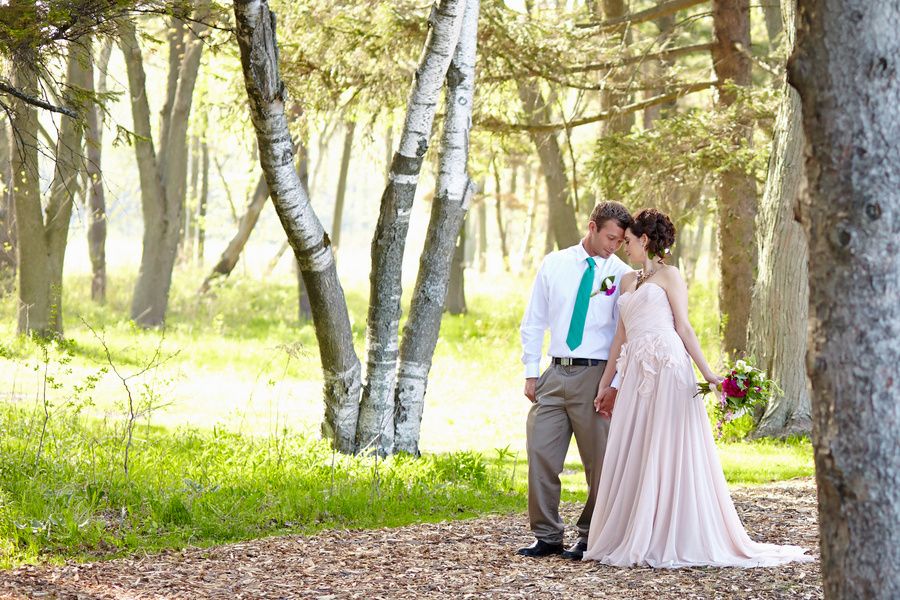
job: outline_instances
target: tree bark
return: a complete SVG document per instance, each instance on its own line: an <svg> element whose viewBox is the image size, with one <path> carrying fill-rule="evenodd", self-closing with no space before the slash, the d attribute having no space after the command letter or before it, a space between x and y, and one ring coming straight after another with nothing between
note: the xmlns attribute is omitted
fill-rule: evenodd
<svg viewBox="0 0 900 600"><path fill-rule="evenodd" d="M781 0L763 0L762 5L768 38L770 42L775 42L784 29L781 4ZM791 0L783 0L786 2Z"/></svg>
<svg viewBox="0 0 900 600"><path fill-rule="evenodd" d="M610 86L601 91L601 110L610 111L629 104L629 94L612 89L628 83L629 74L621 69L616 69L610 77ZM616 115L604 122L603 128L604 134L613 133L626 133L630 131L634 123L635 118L634 113L630 112ZM629 13L628 3L624 0L602 0L604 16L607 20L620 19ZM629 33L629 25L627 20L607 33L618 40L620 45L620 53L623 57L627 57L631 37Z"/></svg>
<svg viewBox="0 0 900 600"><path fill-rule="evenodd" d="M156 153L151 139L149 106L146 93L146 83L140 47L137 41L134 25L126 20L120 27L122 51L125 55L130 88L135 132L144 139L135 140L135 150L141 178L142 210L144 218L144 232L141 264L132 301L131 316L140 327L154 327L164 324L173 270L177 254L185 203L188 159L187 126L204 42L198 37L206 28L198 23L194 37L186 44L179 69L176 89L169 116L160 132L160 153ZM199 18L207 14L209 8L203 2L197 10Z"/></svg>
<svg viewBox="0 0 900 600"><path fill-rule="evenodd" d="M455 246L450 271L446 304L446 310L452 315L458 315L465 314L467 310L465 294L465 265L466 234L467 226L465 217L460 230L459 237Z"/></svg>
<svg viewBox="0 0 900 600"><path fill-rule="evenodd" d="M433 6L429 21L429 33L409 98L406 117L397 152L393 158L388 185L383 193L379 217L371 247L372 263L367 324L367 369L357 428L357 445L359 450L371 449L381 454L391 454L393 446L395 411L395 386L398 352L398 330L401 311L401 271L410 214L423 159L427 149L440 92L459 36L466 0L441 0Z"/></svg>
<svg viewBox="0 0 900 600"><path fill-rule="evenodd" d="M500 170L495 161L493 165L494 176L495 198L495 218L498 230L498 234L500 245L501 256L505 271L509 271L509 255L507 243L507 233L506 224L503 217L502 194L502 180Z"/></svg>
<svg viewBox="0 0 900 600"><path fill-rule="evenodd" d="M436 186L430 220L410 309L401 344L396 388L395 451L403 451L418 456L420 432L428 376L439 334L442 315L446 298L454 249L475 187L467 173L469 140L474 92L479 0L466 0L463 21L457 45L447 73L446 111Z"/></svg>
<svg viewBox="0 0 900 600"><path fill-rule="evenodd" d="M88 229L87 233L89 256L92 268L91 289L91 299L100 304L105 304L107 281L105 247L107 232L107 223L104 186L102 171L103 120L99 105L93 104L87 111L87 127L85 132L87 151L87 173L89 181L88 204ZM100 52L96 83L93 66L88 70L91 88L102 94L106 92L106 77L112 46L111 42L105 42Z"/></svg>
<svg viewBox="0 0 900 600"><path fill-rule="evenodd" d="M750 351L770 377L778 382L784 393L771 399L754 433L756 437L784 437L811 433L810 385L805 366L809 295L808 274L808 245L803 226L799 221L801 193L806 184L803 157L805 140L802 128L800 98L793 88L785 84L782 101L777 117L767 179L757 221L759 257L758 277L754 287L750 325ZM795 0L785 0L786 32L792 45L794 36Z"/></svg>
<svg viewBox="0 0 900 600"><path fill-rule="evenodd" d="M15 288L16 264L15 210L12 201L13 197L12 140L6 121L2 121L0 125L0 298Z"/></svg>
<svg viewBox="0 0 900 600"><path fill-rule="evenodd" d="M574 204L570 198L570 188L566 172L565 161L555 133L546 131L529 131L529 135L536 147L543 170L548 194L549 221L553 231L553 237L558 247L563 248L573 245L582 237L577 224ZM518 81L518 92L529 122L541 121L549 123L549 109L535 81Z"/></svg>
<svg viewBox="0 0 900 600"><path fill-rule="evenodd" d="M487 212L487 205L484 193L485 184L483 178L476 186L476 193L479 197L476 207L477 211L475 250L475 260L478 272L483 274L486 270L487 266L488 247L487 224L488 219Z"/></svg>
<svg viewBox="0 0 900 600"><path fill-rule="evenodd" d="M900 3L863 0L800 0L796 49L789 63L789 81L800 93L806 142L808 201L802 216L809 238L810 325L807 364L813 392L813 425L821 552L821 568L825 598L900 598L900 426L900 395L896 373L900 358L900 267L900 177L895 165L900 164L900 79L897 74L900 51Z"/></svg>
<svg viewBox="0 0 900 600"><path fill-rule="evenodd" d="M217 279L223 277L228 277L235 267L244 248L250 236L269 197L268 187L264 175L261 174L252 197L238 223L238 229L223 252L215 266L203 282L199 291L202 294L208 292L213 282Z"/></svg>
<svg viewBox="0 0 900 600"><path fill-rule="evenodd" d="M206 232L206 219L209 191L209 173L210 167L209 150L207 142L204 140L201 144L201 172L200 191L198 199L197 228L197 261L200 266L203 266Z"/></svg>
<svg viewBox="0 0 900 600"><path fill-rule="evenodd" d="M347 121L346 126L337 188L331 233L331 238L335 253L339 252L344 204L346 192L350 160L352 156L352 149L356 123L353 121Z"/></svg>
<svg viewBox="0 0 900 600"><path fill-rule="evenodd" d="M746 348L751 295L757 258L754 230L757 208L756 185L753 176L736 167L724 171L720 176L716 189L719 222L720 274L719 299L722 316L723 350L734 357L743 354ZM713 15L716 43L711 52L717 77L720 82L730 81L739 86L750 86L751 80L749 0L713 0ZM731 143L736 147L750 144L753 123L739 122L734 125ZM719 105L729 108L736 100L735 91L719 89Z"/></svg>
<svg viewBox="0 0 900 600"><path fill-rule="evenodd" d="M266 2L257 0L246 1L234 1L237 37L240 48L242 66L252 120L257 136L261 163L275 208L298 262L310 296L312 312L324 376L325 417L322 432L339 452L353 452L361 384L361 367L353 345L353 338L345 298L338 279L330 243L318 218L312 208L307 194L293 165L293 148L284 110L285 88L278 71L278 50L275 32L275 17Z"/></svg>
<svg viewBox="0 0 900 600"><path fill-rule="evenodd" d="M49 293L50 269L48 257L49 251L42 217L38 165L38 126L37 111L33 105L13 96L11 125L13 138L12 157L13 181L12 202L15 210L18 274L18 333L23 334L32 333L42 336L50 335ZM32 97L37 93L37 73L31 68L36 62L36 54L24 49L16 58L12 70L13 86Z"/></svg>

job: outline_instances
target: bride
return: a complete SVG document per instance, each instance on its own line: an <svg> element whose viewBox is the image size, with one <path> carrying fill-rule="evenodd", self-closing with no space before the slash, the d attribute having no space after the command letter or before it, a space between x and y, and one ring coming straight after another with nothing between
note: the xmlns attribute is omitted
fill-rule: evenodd
<svg viewBox="0 0 900 600"><path fill-rule="evenodd" d="M753 567L812 560L801 547L756 543L748 537L732 503L722 471L702 398L696 396L697 385L690 359L695 361L703 377L714 386L722 382L706 362L688 318L687 288L677 269L664 263L661 257L674 242L676 230L666 215L652 208L640 211L624 235L628 260L643 267L623 276L619 307L621 316L594 404L600 415L611 420L608 444L584 558L616 566L640 565L665 568L696 566L728 566ZM617 396L608 389L617 370L622 378Z"/></svg>

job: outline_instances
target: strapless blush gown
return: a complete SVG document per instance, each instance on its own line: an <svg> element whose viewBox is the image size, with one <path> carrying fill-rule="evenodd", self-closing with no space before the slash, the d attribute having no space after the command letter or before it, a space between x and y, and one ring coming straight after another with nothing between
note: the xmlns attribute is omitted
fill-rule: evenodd
<svg viewBox="0 0 900 600"><path fill-rule="evenodd" d="M674 320L666 292L650 281L633 292L623 293L618 302L628 338L616 365L621 381L611 420L608 442L584 559L616 566L638 565L665 568L697 566L723 566L754 567L813 560L801 547L756 543L749 538L737 514L727 488L702 397L695 397L697 385L691 360L674 327Z"/></svg>

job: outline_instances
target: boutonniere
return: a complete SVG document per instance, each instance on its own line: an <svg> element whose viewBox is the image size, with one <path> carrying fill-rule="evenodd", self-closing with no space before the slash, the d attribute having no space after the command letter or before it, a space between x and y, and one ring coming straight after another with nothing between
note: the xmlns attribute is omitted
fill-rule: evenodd
<svg viewBox="0 0 900 600"><path fill-rule="evenodd" d="M606 296L612 296L616 291L617 287L615 284L615 275L609 275L601 281L600 287L591 294L591 297L595 296L600 293L605 293Z"/></svg>

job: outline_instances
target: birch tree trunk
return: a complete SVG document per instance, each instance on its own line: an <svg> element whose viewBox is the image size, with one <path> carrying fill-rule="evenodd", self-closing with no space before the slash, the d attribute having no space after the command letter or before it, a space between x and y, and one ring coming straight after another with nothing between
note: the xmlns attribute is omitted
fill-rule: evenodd
<svg viewBox="0 0 900 600"><path fill-rule="evenodd" d="M408 318L403 333L397 379L394 450L419 455L420 429L428 376L439 334L442 315L446 298L454 250L474 188L467 171L469 141L474 93L479 0L466 0L463 20L458 42L447 73L446 112L438 169L438 175L430 220Z"/></svg>
<svg viewBox="0 0 900 600"><path fill-rule="evenodd" d="M757 258L754 230L757 209L756 184L753 176L736 167L724 171L720 176L717 188L719 246L721 255L719 296L723 322L723 346L726 353L737 356L746 350L751 295ZM715 72L720 82L730 81L739 86L750 86L751 79L749 0L713 0L713 19L716 38L712 51ZM735 147L750 143L753 123L735 123L732 141ZM736 101L735 92L719 89L719 103L726 108Z"/></svg>
<svg viewBox="0 0 900 600"><path fill-rule="evenodd" d="M450 271L448 286L447 299L445 304L447 312L453 315L465 314L467 310L465 295L465 260L467 227L466 218L464 218L460 231L459 237L455 246Z"/></svg>
<svg viewBox="0 0 900 600"><path fill-rule="evenodd" d="M335 253L337 253L340 247L340 243L343 214L350 160L352 156L352 149L356 123L353 121L347 121L339 174L331 233L331 238Z"/></svg>
<svg viewBox="0 0 900 600"><path fill-rule="evenodd" d="M892 599L900 597L900 392L896 373L900 358L900 262L898 243L900 230L900 78L896 77L900 52L900 3L859 0L800 0L796 49L789 64L789 81L800 93L806 142L808 201L803 217L809 238L810 325L807 364L813 391L813 427L824 595L828 599Z"/></svg>
<svg viewBox="0 0 900 600"><path fill-rule="evenodd" d="M580 240L581 236L576 220L574 203L570 199L570 188L566 172L565 161L555 132L530 131L529 134L536 147L543 170L548 194L549 223L557 246L563 248L576 244ZM535 123L548 121L549 110L534 80L518 82L518 93L530 121Z"/></svg>
<svg viewBox="0 0 900 600"><path fill-rule="evenodd" d="M785 84L782 101L777 117L772 151L766 184L757 221L759 257L758 277L753 292L753 306L750 323L750 351L760 362L759 366L780 384L784 394L771 399L754 434L758 437L783 437L811 433L809 382L805 367L809 296L808 273L808 245L803 225L799 222L801 191L805 186L804 150L805 140L802 128L800 98L792 87ZM795 0L784 0L786 31L790 45L794 40Z"/></svg>
<svg viewBox="0 0 900 600"><path fill-rule="evenodd" d="M100 108L96 103L87 110L87 127L85 132L87 152L87 173L89 181L88 202L88 229L87 233L89 256L92 268L91 289L91 299L97 303L104 304L106 300L106 288L107 284L105 246L107 234L107 223L102 165L103 121ZM89 86L101 94L106 92L106 75L113 45L108 41L103 44L99 57L96 83L93 66L88 70Z"/></svg>
<svg viewBox="0 0 900 600"><path fill-rule="evenodd" d="M401 311L401 270L410 215L423 159L427 150L439 96L460 32L466 0L441 0L433 6L429 20L429 33L409 98L405 123L400 137L399 148L392 161L389 183L383 193L378 221L371 248L372 261L367 329L367 369L357 428L357 450L373 449L380 454L391 454L393 446L395 411L395 383L398 353L398 330Z"/></svg>
<svg viewBox="0 0 900 600"><path fill-rule="evenodd" d="M258 0L235 0L236 31L251 115L258 141L260 160L275 208L298 262L309 293L324 378L325 416L322 432L339 452L353 452L358 413L361 382L361 367L353 345L353 338L345 298L337 276L333 254L321 223L312 208L307 194L293 165L293 148L285 114L285 88L278 71L278 51L275 28L275 17L266 2Z"/></svg>

